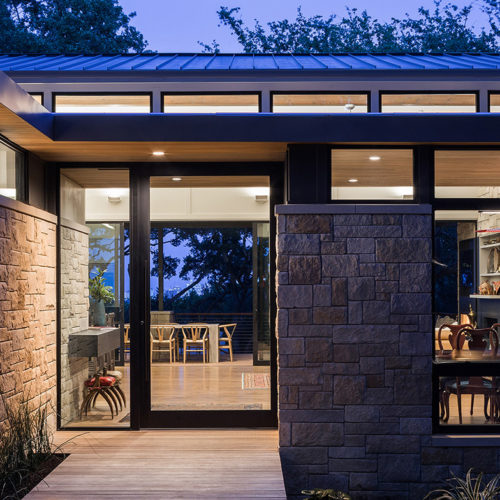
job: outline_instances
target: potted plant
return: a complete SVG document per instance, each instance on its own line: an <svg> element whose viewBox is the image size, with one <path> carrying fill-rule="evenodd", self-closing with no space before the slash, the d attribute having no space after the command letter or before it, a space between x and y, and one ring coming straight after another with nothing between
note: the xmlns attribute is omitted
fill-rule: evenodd
<svg viewBox="0 0 500 500"><path fill-rule="evenodd" d="M89 293L91 300L91 316L93 319L93 326L106 326L105 305L107 303L112 303L114 300L114 296L111 286L106 286L104 282L104 275L105 269L97 268L95 276L93 277L89 274Z"/></svg>

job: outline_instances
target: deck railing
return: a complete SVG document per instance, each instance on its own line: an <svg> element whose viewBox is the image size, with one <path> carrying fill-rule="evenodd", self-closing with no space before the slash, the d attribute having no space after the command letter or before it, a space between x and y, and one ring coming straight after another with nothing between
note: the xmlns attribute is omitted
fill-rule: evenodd
<svg viewBox="0 0 500 500"><path fill-rule="evenodd" d="M253 313L239 313L231 312L229 313L175 313L175 322L180 324L191 323L217 323L222 324L237 323L233 338L233 352L241 354L249 354L253 353Z"/></svg>

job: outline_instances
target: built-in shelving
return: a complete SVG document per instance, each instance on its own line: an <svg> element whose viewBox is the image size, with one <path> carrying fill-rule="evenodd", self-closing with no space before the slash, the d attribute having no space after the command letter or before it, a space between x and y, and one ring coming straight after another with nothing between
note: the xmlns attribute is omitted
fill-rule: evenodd
<svg viewBox="0 0 500 500"><path fill-rule="evenodd" d="M484 295L476 294L472 294L471 293L470 298L477 299L500 299L500 295Z"/></svg>
<svg viewBox="0 0 500 500"><path fill-rule="evenodd" d="M490 244L482 245L480 247L481 249L485 249L497 247L500 247L500 243L492 243L494 244Z"/></svg>

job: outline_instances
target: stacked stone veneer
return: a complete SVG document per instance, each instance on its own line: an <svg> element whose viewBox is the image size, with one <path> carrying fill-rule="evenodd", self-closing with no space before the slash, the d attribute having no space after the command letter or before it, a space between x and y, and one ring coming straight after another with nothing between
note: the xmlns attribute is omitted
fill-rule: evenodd
<svg viewBox="0 0 500 500"><path fill-rule="evenodd" d="M55 424L56 396L56 218L48 213L0 196L0 418L0 426L5 420L5 404L28 400L32 410L47 406L50 425Z"/></svg>
<svg viewBox="0 0 500 500"><path fill-rule="evenodd" d="M333 487L348 491L357 499L422 499L429 488L454 473L475 465L489 473L498 466L496 448L468 449L436 446L431 434L432 397L431 366L432 347L431 294L431 215L429 206L338 206L290 205L277 207L278 221L277 291L278 317L280 450L287 490L292 499L304 488Z"/></svg>
<svg viewBox="0 0 500 500"><path fill-rule="evenodd" d="M61 375L61 425L65 425L78 417L84 390L84 381L88 378L89 368L89 358L78 358L68 357L68 346L69 334L88 329L89 305L88 275L89 269L89 247L88 229L84 226L68 221L62 220L60 230L60 282L61 292L61 361L60 365Z"/></svg>

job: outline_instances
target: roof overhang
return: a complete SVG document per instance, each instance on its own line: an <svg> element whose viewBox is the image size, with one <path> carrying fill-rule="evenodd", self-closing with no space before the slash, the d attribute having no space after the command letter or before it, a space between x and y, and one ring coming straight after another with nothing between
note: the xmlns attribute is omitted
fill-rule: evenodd
<svg viewBox="0 0 500 500"><path fill-rule="evenodd" d="M149 114L54 114L47 111L8 77L0 73L0 133L11 141L49 161L159 161L151 152L158 150L165 151L164 161L283 161L288 143L366 144L500 144L500 114L486 113L464 114L307 114L201 114L197 115Z"/></svg>

